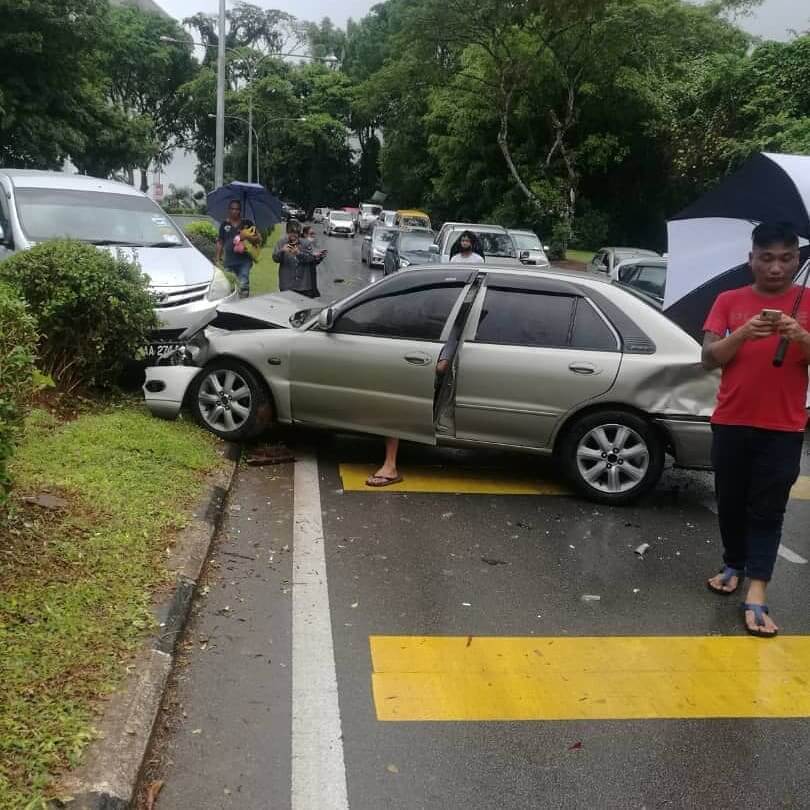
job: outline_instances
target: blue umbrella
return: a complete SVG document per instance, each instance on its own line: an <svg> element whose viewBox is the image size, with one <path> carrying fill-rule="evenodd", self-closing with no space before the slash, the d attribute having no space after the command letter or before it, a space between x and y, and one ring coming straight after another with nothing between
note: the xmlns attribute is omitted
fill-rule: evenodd
<svg viewBox="0 0 810 810"><path fill-rule="evenodd" d="M234 199L241 203L243 218L252 220L260 230L267 230L282 221L282 204L280 200L268 192L266 188L259 184L235 181L218 188L207 195L207 209L209 214L220 223L228 218L228 206Z"/></svg>

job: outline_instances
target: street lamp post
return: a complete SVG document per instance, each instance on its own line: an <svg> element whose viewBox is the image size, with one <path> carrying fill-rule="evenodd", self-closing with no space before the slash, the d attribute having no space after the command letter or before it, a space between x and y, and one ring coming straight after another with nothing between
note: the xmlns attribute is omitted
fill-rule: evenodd
<svg viewBox="0 0 810 810"><path fill-rule="evenodd" d="M224 129L225 107L225 47L226 27L226 0L220 0L219 4L218 37L217 84L216 121L215 168L215 187L220 188L224 182Z"/></svg>

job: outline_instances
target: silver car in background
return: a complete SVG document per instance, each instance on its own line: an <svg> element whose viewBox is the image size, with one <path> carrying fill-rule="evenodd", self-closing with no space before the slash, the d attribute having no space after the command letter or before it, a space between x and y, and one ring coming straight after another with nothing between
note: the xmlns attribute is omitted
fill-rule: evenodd
<svg viewBox="0 0 810 810"><path fill-rule="evenodd" d="M518 253L518 257L521 263L527 265L542 268L548 268L550 264L541 240L533 231L509 229L508 233L512 238Z"/></svg>
<svg viewBox="0 0 810 810"><path fill-rule="evenodd" d="M325 220L324 231L326 236L339 235L350 237L354 237L356 232L355 223L355 219L352 213L348 212L331 210Z"/></svg>
<svg viewBox="0 0 810 810"><path fill-rule="evenodd" d="M54 172L0 169L0 258L50 239L67 237L91 244L137 262L150 280L150 288L161 325L146 350L147 360L159 358L174 350L178 336L202 316L214 312L218 304L236 297L229 279L191 244L182 231L160 207L143 193L127 184L85 176Z"/></svg>
<svg viewBox="0 0 810 810"><path fill-rule="evenodd" d="M361 247L361 262L367 264L371 267L382 267L385 261L386 251L391 241L398 232L398 228L388 227L378 224L373 230L371 234L364 237Z"/></svg>
<svg viewBox="0 0 810 810"><path fill-rule="evenodd" d="M431 250L438 257L438 261L443 263L450 262L453 252L453 248L464 232L469 231L475 234L484 253L484 257L487 262L492 262L502 265L521 265L513 239L506 229L500 226L485 224L467 224L453 223L448 227L447 222L441 230Z"/></svg>
<svg viewBox="0 0 810 810"><path fill-rule="evenodd" d="M710 463L710 424L720 374L703 371L698 343L644 301L592 274L492 266L481 267L434 265L393 274L327 307L289 292L253 298L222 306L211 322L190 330L171 364L148 369L145 391L147 407L157 416L174 419L185 405L200 424L226 440L253 437L276 422L396 437L429 445L502 448L552 456L579 493L607 504L626 504L653 488L662 473L666 452L682 467L707 467ZM443 347L447 347L450 369L436 389L436 364Z"/></svg>
<svg viewBox="0 0 810 810"><path fill-rule="evenodd" d="M363 203L360 207L360 211L358 217L358 229L362 232L368 232L374 228L383 209L378 205L367 203Z"/></svg>
<svg viewBox="0 0 810 810"><path fill-rule="evenodd" d="M603 247L593 257L587 268L592 271L605 273L611 280L617 280L616 270L619 264L626 260L637 258L661 258L660 254L651 250L632 247Z"/></svg>

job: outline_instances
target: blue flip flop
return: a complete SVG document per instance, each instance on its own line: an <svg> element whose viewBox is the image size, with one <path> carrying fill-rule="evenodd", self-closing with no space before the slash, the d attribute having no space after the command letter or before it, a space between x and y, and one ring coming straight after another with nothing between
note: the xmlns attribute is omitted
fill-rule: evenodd
<svg viewBox="0 0 810 810"><path fill-rule="evenodd" d="M731 590L725 590L715 587L707 579L707 586L709 590L716 594L723 596L729 596L738 590L744 577L744 570L734 568L729 566L725 566L720 573L722 577L720 581L723 586L727 585L733 575L738 577L738 582L736 587Z"/></svg>
<svg viewBox="0 0 810 810"><path fill-rule="evenodd" d="M769 610L768 606L764 604L742 603L744 625L747 632L751 635L762 638L772 638L778 635L778 631L769 632L757 629L750 628L745 620L745 612L751 610L754 614L756 624L758 628L765 626L764 614L769 614Z"/></svg>

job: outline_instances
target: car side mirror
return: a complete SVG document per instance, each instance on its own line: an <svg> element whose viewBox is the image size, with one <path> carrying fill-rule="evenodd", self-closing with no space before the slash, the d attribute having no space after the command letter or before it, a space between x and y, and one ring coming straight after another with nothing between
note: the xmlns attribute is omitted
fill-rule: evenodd
<svg viewBox="0 0 810 810"><path fill-rule="evenodd" d="M318 316L318 325L323 330L329 330L333 326L335 318L334 315L334 311L332 307L326 307L321 310Z"/></svg>
<svg viewBox="0 0 810 810"><path fill-rule="evenodd" d="M522 262L525 261L529 260L530 256L530 255L529 251L525 250L524 251L520 251L519 257Z"/></svg>
<svg viewBox="0 0 810 810"><path fill-rule="evenodd" d="M435 254L439 254L439 247L436 243L432 243L429 248L430 253Z"/></svg>

